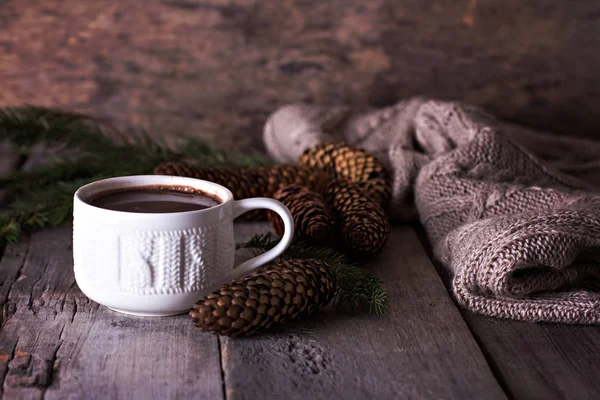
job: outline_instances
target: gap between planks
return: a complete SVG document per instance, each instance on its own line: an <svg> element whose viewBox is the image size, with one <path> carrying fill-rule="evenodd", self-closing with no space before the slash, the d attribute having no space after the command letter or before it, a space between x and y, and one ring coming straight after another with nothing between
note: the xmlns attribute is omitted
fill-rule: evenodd
<svg viewBox="0 0 600 400"><path fill-rule="evenodd" d="M600 399L600 384L598 372L600 368L600 357L597 350L600 343L600 326L573 326L569 325L533 323L495 319L471 313L463 309L463 315L470 329L493 364L497 379L502 382L506 390L513 398L541 400L554 399Z"/></svg>
<svg viewBox="0 0 600 400"><path fill-rule="evenodd" d="M600 371L600 357L596 350L600 343L600 326L584 326L560 324L533 323L518 321L497 319L476 314L462 308L461 313L498 381L510 398L539 400L562 399L600 399L600 382L597 371ZM416 230L426 253L433 261L448 290L451 290L451 277L441 264L433 259L432 252L423 228L419 226Z"/></svg>

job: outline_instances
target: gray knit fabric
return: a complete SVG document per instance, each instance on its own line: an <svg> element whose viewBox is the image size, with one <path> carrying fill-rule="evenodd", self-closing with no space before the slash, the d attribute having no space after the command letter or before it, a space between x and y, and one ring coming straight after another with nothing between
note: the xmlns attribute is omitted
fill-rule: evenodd
<svg viewBox="0 0 600 400"><path fill-rule="evenodd" d="M416 98L403 101L394 106L362 113L354 113L346 109L298 105L285 106L271 115L265 127L265 146L275 158L283 162L294 162L305 148L324 141L342 140L369 150L388 166L394 177L391 216L398 220L419 219L425 228L436 255L453 275L453 293L460 304L472 311L490 316L520 320L586 324L600 323L600 143L545 134L495 120L477 108L461 104Z"/></svg>

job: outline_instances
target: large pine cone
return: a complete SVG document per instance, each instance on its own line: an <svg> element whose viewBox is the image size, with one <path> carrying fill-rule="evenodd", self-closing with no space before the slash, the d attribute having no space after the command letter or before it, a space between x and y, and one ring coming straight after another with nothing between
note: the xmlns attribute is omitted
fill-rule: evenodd
<svg viewBox="0 0 600 400"><path fill-rule="evenodd" d="M261 176L241 169L206 167L201 168L182 163L174 162L163 162L154 169L154 175L166 175L188 177L210 181L226 187L231 191L235 199L240 199L256 197L264 197L266 188L266 178L261 180ZM247 220L262 220L266 219L266 210L253 210L244 214L239 218Z"/></svg>
<svg viewBox="0 0 600 400"><path fill-rule="evenodd" d="M272 197L276 191L291 184L300 184L320 193L324 194L330 177L324 172L309 168L292 165L259 166L239 169L227 168L199 167L177 162L163 162L154 169L154 175L166 175L188 177L210 181L224 186L231 190L235 199L240 199L256 197ZM263 210L253 210L242 215L241 218L248 220L267 220L267 213Z"/></svg>
<svg viewBox="0 0 600 400"><path fill-rule="evenodd" d="M257 180L254 174L248 173L241 169L224 168L204 167L200 168L182 163L174 162L163 162L154 169L154 175L166 175L188 177L210 181L224 186L231 190L235 199L240 199L254 197L262 197L265 184Z"/></svg>
<svg viewBox="0 0 600 400"><path fill-rule="evenodd" d="M274 324L280 324L311 313L328 304L336 293L336 281L334 273L326 262L315 259L295 259L286 261L281 261L249 276L225 285L195 304L190 311L190 315L197 326L203 330L229 336L250 335L259 330L268 328Z"/></svg>
<svg viewBox="0 0 600 400"><path fill-rule="evenodd" d="M322 245L329 241L334 227L334 218L325 201L322 195L298 184L294 184L285 187L275 192L273 198L281 202L288 207L293 217L295 229L295 238L306 241ZM277 234L283 235L284 230L283 221L276 212L268 211L268 218Z"/></svg>
<svg viewBox="0 0 600 400"><path fill-rule="evenodd" d="M383 208L387 208L391 198L391 179L383 164L376 159L373 155L360 148L342 143L324 143L305 150L298 160L299 165L324 171L337 178L346 178L358 186L366 195L374 200Z"/></svg>
<svg viewBox="0 0 600 400"><path fill-rule="evenodd" d="M263 197L273 197L274 193L280 189L293 184L298 184L304 186L313 191L320 193L325 194L329 181L331 177L325 173L316 169L302 166L286 164L279 164L281 165L251 167L241 170L252 175L256 181L263 185Z"/></svg>
<svg viewBox="0 0 600 400"><path fill-rule="evenodd" d="M227 168L197 167L182 163L174 162L163 162L154 169L154 175L165 175L189 177L211 181L224 186L231 190L235 199L241 199L255 197L272 197L277 190L292 184L300 184L320 193L325 193L330 177L321 171L310 168L286 164L270 166L260 166L237 169Z"/></svg>
<svg viewBox="0 0 600 400"><path fill-rule="evenodd" d="M339 222L343 241L348 250L358 255L377 255L382 251L388 239L390 228L389 220L383 209L371 199L366 197L356 185L345 179L336 179L330 183L326 198L328 203L334 211Z"/></svg>

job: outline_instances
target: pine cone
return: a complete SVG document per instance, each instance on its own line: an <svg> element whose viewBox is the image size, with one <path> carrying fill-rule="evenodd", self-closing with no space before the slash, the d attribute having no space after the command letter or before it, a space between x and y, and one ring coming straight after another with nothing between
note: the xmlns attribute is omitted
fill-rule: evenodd
<svg viewBox="0 0 600 400"><path fill-rule="evenodd" d="M276 191L291 184L300 184L320 193L325 193L330 177L320 171L294 165L286 165L262 166L236 169L205 167L201 168L177 162L163 162L154 169L154 175L165 175L189 177L211 181L230 188L236 199L255 197L272 197Z"/></svg>
<svg viewBox="0 0 600 400"><path fill-rule="evenodd" d="M224 186L231 190L235 199L240 199L264 196L265 183L252 173L247 172L242 169L236 169L205 167L200 168L182 163L172 162L163 162L154 169L154 175L166 175L188 177L210 181ZM266 210L252 210L240 216L241 219L250 220L262 220L266 219Z"/></svg>
<svg viewBox="0 0 600 400"><path fill-rule="evenodd" d="M256 197L272 197L275 192L281 188L295 183L303 185L324 194L330 177L317 170L291 165L260 166L240 169L205 167L201 168L177 162L163 162L154 169L154 175L165 175L189 177L210 181L224 186L231 190L235 199L240 199ZM267 213L263 210L254 210L242 215L242 218L249 220L267 220Z"/></svg>
<svg viewBox="0 0 600 400"><path fill-rule="evenodd" d="M390 229L389 221L385 212L378 204L367 198L357 186L345 179L337 179L330 183L326 198L328 203L335 212L340 224L342 238L348 250L359 255L375 255L381 252L387 241Z"/></svg>
<svg viewBox="0 0 600 400"><path fill-rule="evenodd" d="M323 244L331 238L331 234L334 227L334 221L333 216L326 204L322 195L298 184L292 184L281 189L274 193L273 198L280 201L287 206L293 216L295 229L295 238L319 244ZM268 218L277 234L282 235L284 231L283 222L279 215L269 210Z"/></svg>
<svg viewBox="0 0 600 400"><path fill-rule="evenodd" d="M154 169L154 175L166 175L188 177L210 181L224 186L231 190L235 199L240 199L254 197L261 197L264 185L257 181L255 175L246 172L242 169L204 167L200 168L182 163L172 162L163 162Z"/></svg>
<svg viewBox="0 0 600 400"><path fill-rule="evenodd" d="M298 161L299 165L324 171L337 178L346 178L358 186L362 191L385 209L388 205L391 198L391 179L383 164L376 159L373 155L360 148L342 143L324 143L308 149L300 156Z"/></svg>
<svg viewBox="0 0 600 400"><path fill-rule="evenodd" d="M326 192L328 183L331 177L323 172L315 169L295 165L285 164L270 166L262 166L246 168L244 171L250 174L263 185L263 196L268 197L272 197L276 191L292 184L299 184L306 187L311 190L323 194Z"/></svg>
<svg viewBox="0 0 600 400"><path fill-rule="evenodd" d="M335 274L326 262L314 259L296 259L285 261L281 261L249 276L225 285L195 304L189 314L201 330L229 336L250 335L261 329L265 329L276 323L280 324L311 313L328 304L332 299L336 290Z"/></svg>

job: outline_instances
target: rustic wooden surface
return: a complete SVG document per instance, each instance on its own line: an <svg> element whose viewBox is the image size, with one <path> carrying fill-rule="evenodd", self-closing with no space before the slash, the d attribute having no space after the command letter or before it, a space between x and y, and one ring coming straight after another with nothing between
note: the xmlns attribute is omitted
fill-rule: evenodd
<svg viewBox="0 0 600 400"><path fill-rule="evenodd" d="M479 399L484 392L487 399L505 399L504 393L495 379L477 345L426 255L421 251L417 237L409 227L397 227L389 238L388 249L379 260L368 265L386 285L390 298L390 313L384 317L340 315L332 310L320 314L310 320L283 327L275 332L243 340L222 338L223 366L228 399L330 399L334 398L355 399L406 399L410 398L431 399ZM244 228L255 232L251 225Z"/></svg>
<svg viewBox="0 0 600 400"><path fill-rule="evenodd" d="M390 294L390 313L383 317L339 313L329 309L306 320L288 324L250 338L219 338L196 329L186 315L161 318L143 318L122 315L91 302L77 289L72 270L71 226L38 232L7 248L0 264L0 399L78 398L153 399L206 398L214 399L395 398L420 399L566 399L599 398L600 384L597 379L600 360L595 350L600 342L598 327L573 327L494 320L458 311L411 227L395 226L388 247L381 258L367 266L385 282ZM236 226L236 238L242 241L256 231L265 229L265 224Z"/></svg>
<svg viewBox="0 0 600 400"><path fill-rule="evenodd" d="M114 312L91 301L79 290L74 280L71 243L72 227L66 227L38 233L16 245L9 245L0 263L0 302L3 310L0 325L0 392L4 399L66 399L99 398L122 399L172 399L195 398L199 394L204 398L217 399L222 397L220 357L216 337L202 334L190 322L186 316L167 318L144 318L127 316Z"/></svg>
<svg viewBox="0 0 600 400"><path fill-rule="evenodd" d="M220 137L221 144L261 147L260 135L266 116L282 104L301 101L323 104L348 104L358 107L387 105L407 96L420 95L461 100L483 106L500 117L543 129L598 138L600 130L600 55L600 12L597 1L527 0L486 1L474 0L332 0L147 0L141 7L139 0L108 1L0 0L0 106L29 103L67 108L105 117L120 126L139 126L166 136L185 132L209 138Z"/></svg>

